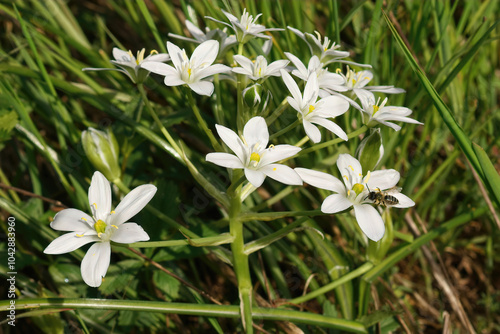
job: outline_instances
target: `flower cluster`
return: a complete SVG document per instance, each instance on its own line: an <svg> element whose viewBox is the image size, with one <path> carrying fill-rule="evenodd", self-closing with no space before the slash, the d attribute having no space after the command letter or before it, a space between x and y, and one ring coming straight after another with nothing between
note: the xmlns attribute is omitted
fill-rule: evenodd
<svg viewBox="0 0 500 334"><path fill-rule="evenodd" d="M323 200L321 211L328 214L335 214L352 208L360 229L370 240L379 241L383 236L386 229L379 210L383 207L407 208L416 204L396 187L401 176L395 169L374 170L384 154L381 130L376 126L383 125L399 131L401 126L392 122L423 124L409 117L413 111L404 107L388 106L388 99L374 94L400 94L405 90L391 86L370 86L374 76L368 64L360 64L351 60L349 52L341 50L339 45L320 35L302 32L292 27L287 28L308 45L311 55L306 62L291 52L283 52L285 59L270 61L267 57L273 41L269 33L284 30L279 28L268 28L256 22L262 14L253 17L245 10L240 18L223 11L229 23L206 17L211 20L224 25L224 29L202 30L189 20L185 22L192 38L171 34L170 37L198 44L191 55L170 41L166 43L168 54L159 54L155 51L145 58L145 48L138 52L136 58L131 52L113 48L114 64L141 88L150 73L162 75L166 86L184 86L200 95L211 96L216 88L212 81L213 75L222 74L220 79L230 79L237 87L237 131L219 124L215 124L217 134L233 154L225 152L213 152L206 155L206 161L230 169L243 169L249 191L261 186L267 177L285 184L301 186L304 182L312 186L334 192ZM110 242L129 243L148 240L150 238L138 224L125 222L141 210L155 194L156 188L151 185L140 186L128 194L115 210L111 212L111 190L109 182L100 172L95 172L89 191L89 200L92 216L75 209L66 209L56 215L51 227L58 230L71 232L54 240L44 251L49 254L59 254L69 252L94 241L82 262L82 277L89 286L99 286L106 273L110 260ZM289 167L283 162L302 154L300 146L309 138L313 146L325 138L318 125L346 142L350 137L337 123L336 119L348 112L351 107L361 112L364 129L373 128L370 135L366 134L357 151L358 160L349 154L339 154L337 165L341 180L330 174L310 169ZM92 129L83 133L84 147L92 163L114 182L120 178L121 171L118 167L118 148L113 135ZM268 125L276 119L265 118L269 113L258 114L255 107L260 104L262 91L266 88L268 97L272 96L270 86L283 85L281 91L287 94L281 105L293 109L297 116L296 121L270 137ZM298 145L280 144L268 144L272 140L297 126L301 124L307 137ZM264 39L262 54L244 56L244 47L251 39ZM201 116L197 107L193 105L193 110L214 147L221 147ZM237 45L239 49L235 55L226 52ZM352 67L365 68L356 72ZM251 43L253 51L258 43ZM93 67L83 70L101 70ZM230 29L235 35L228 35Z"/></svg>

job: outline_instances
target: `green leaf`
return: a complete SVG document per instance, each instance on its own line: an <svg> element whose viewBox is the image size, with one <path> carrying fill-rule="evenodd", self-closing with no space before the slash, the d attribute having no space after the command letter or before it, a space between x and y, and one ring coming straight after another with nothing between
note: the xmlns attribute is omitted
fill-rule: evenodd
<svg viewBox="0 0 500 334"><path fill-rule="evenodd" d="M493 165L486 152L477 144L473 143L473 147L479 160L481 166L484 173L484 178L483 182L488 186L489 190L495 197L498 207L500 207L500 176L497 171Z"/></svg>
<svg viewBox="0 0 500 334"><path fill-rule="evenodd" d="M114 265L110 266L102 283L99 289L103 295L109 295L118 292L126 291L124 290L128 287L137 285L138 280L136 277L139 270L143 265L143 262L135 259L121 261Z"/></svg>
<svg viewBox="0 0 500 334"><path fill-rule="evenodd" d="M370 314L363 316L357 320L364 324L367 328L372 326L383 321L388 318L390 318L402 312L397 311L394 311L390 309L387 305L384 305L385 307Z"/></svg>
<svg viewBox="0 0 500 334"><path fill-rule="evenodd" d="M155 270L153 276L153 280L157 288L161 290L165 295L165 299L168 301L172 301L179 298L179 291L181 284L178 280L169 275L164 272L159 270Z"/></svg>
<svg viewBox="0 0 500 334"><path fill-rule="evenodd" d="M0 112L0 142L10 139L11 132L14 128L18 121L17 113L13 111L9 111L11 112Z"/></svg>

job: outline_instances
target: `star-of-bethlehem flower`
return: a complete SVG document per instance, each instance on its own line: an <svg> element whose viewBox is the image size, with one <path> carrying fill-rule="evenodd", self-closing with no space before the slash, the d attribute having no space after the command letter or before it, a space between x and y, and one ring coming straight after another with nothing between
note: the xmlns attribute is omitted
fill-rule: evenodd
<svg viewBox="0 0 500 334"><path fill-rule="evenodd" d="M365 64L361 64L350 61L344 60L344 58L349 57L349 52L337 50L341 47L334 42L330 45L331 42L326 35L322 43L320 33L316 31L316 36L309 33L304 33L292 27L288 26L287 28L295 34L306 42L310 48L311 54L317 56L321 62L326 65L333 62L345 63L346 64L356 65L362 67L372 67L371 65Z"/></svg>
<svg viewBox="0 0 500 334"><path fill-rule="evenodd" d="M348 138L345 132L336 124L329 119L338 116L346 112L349 108L349 103L341 97L337 96L328 96L317 101L319 92L318 78L312 73L305 86L303 96L298 86L291 76L284 70L280 71L284 81L292 96L286 98L291 107L298 111L298 118L302 121L306 134L314 143L318 143L321 139L321 131L313 124L321 125L341 138L347 141Z"/></svg>
<svg viewBox="0 0 500 334"><path fill-rule="evenodd" d="M365 91L364 95L369 95L370 92L379 92L389 94L398 94L403 93L406 91L400 88L396 88L393 86L366 86L373 78L373 72L366 70L355 72L347 66L347 71L346 75L338 73L344 77L346 86L348 90L352 90L356 95L363 94L359 91Z"/></svg>
<svg viewBox="0 0 500 334"><path fill-rule="evenodd" d="M234 55L234 59L241 67L233 68L233 72L245 75L249 77L253 81L262 80L270 76L281 76L280 71L288 65L289 61L287 60L278 60L268 64L266 58L260 55L253 61L243 56L239 55Z"/></svg>
<svg viewBox="0 0 500 334"><path fill-rule="evenodd" d="M235 35L227 36L226 29L225 27L223 30L218 29L214 29L210 30L207 26L204 32L200 29L194 24L188 20L186 20L185 23L188 30L193 37L193 38L182 36L175 34L169 33L168 36L178 39L199 44L204 42L208 40L217 40L220 44L219 55L224 54L227 49L232 46L238 43Z"/></svg>
<svg viewBox="0 0 500 334"><path fill-rule="evenodd" d="M137 51L137 59L130 50L127 52L115 47L113 50L113 55L116 60L111 60L112 63L119 67L119 69L98 68L84 68L83 71L92 70L90 71L112 70L121 72L125 74L135 83L141 83L145 81L150 72L144 69L143 65L149 62L165 62L170 60L169 54L159 53L155 50L150 51L152 52L144 59L145 51L144 47L141 51Z"/></svg>
<svg viewBox="0 0 500 334"><path fill-rule="evenodd" d="M202 43L196 48L190 58L187 57L185 50L180 48L171 42L167 42L167 48L172 61L175 67L159 62L149 62L143 65L145 68L154 73L165 76L164 83L168 86L177 86L186 84L195 92L200 95L205 95L209 96L213 94L214 87L213 83L203 79L216 74L231 71L230 67L220 64L212 65L216 58L219 50L219 42L214 40L210 40Z"/></svg>
<svg viewBox="0 0 500 334"><path fill-rule="evenodd" d="M340 92L347 91L344 78L339 74L329 72L327 68L323 68L324 64L322 64L317 56L311 57L307 68L298 57L285 51L285 55L289 58L296 68L292 72L293 75L305 81L309 79L313 73L316 75L320 90L319 96L324 97L329 96L333 92Z"/></svg>
<svg viewBox="0 0 500 334"><path fill-rule="evenodd" d="M382 191L393 188L398 182L400 178L400 173L393 169L376 171L372 172L368 171L366 176L363 176L362 168L358 160L347 154L340 154L337 162L337 166L342 176L344 182L329 174L308 169L300 168L295 169L301 177L303 181L315 187L336 192L324 200L321 207L321 211L325 213L336 213L347 209L352 206L359 226L365 235L370 239L376 241L380 240L383 236L385 232L385 226L379 212L371 204L373 203L367 197L369 193L368 187L371 191ZM398 199L399 203L392 207L403 208L414 206L415 203L405 195L395 189L387 193Z"/></svg>
<svg viewBox="0 0 500 334"><path fill-rule="evenodd" d="M92 178L88 196L92 217L82 211L75 209L66 209L56 214L50 225L56 231L72 231L53 240L43 252L47 254L61 254L71 252L88 243L95 242L89 249L83 259L81 266L82 277L86 284L93 287L100 286L109 266L111 252L110 241L121 243L131 243L149 240L149 236L138 224L130 222L124 223L141 211L152 198L156 191L156 187L152 185L142 185L134 189L126 195L113 212L111 208L111 190L110 183L101 173L96 171Z"/></svg>
<svg viewBox="0 0 500 334"><path fill-rule="evenodd" d="M206 155L206 160L220 166L235 169L244 169L245 176L252 185L256 187L260 187L267 176L285 184L292 185L302 185L302 181L298 174L290 167L280 164L274 163L294 155L300 151L300 148L290 145L271 145L267 147L269 139L269 132L265 121L263 117L257 116L249 120L244 127L242 139L235 132L221 125L216 125L217 132L226 145L235 153L235 155L221 152L210 153Z"/></svg>
<svg viewBox="0 0 500 334"><path fill-rule="evenodd" d="M405 107L391 106L385 106L389 98L385 98L380 104L380 97L376 103L373 93L363 90L359 90L357 93L362 105L363 122L368 126L374 126L378 123L385 125L392 128L398 132L402 127L389 121L398 121L422 125L423 123L417 121L411 118L407 117L412 113L411 109Z"/></svg>
<svg viewBox="0 0 500 334"><path fill-rule="evenodd" d="M282 31L285 29L277 28L266 28L264 25L258 24L256 22L262 14L258 14L255 18L251 15L244 9L243 13L240 19L229 13L223 10L222 11L227 18L230 22L230 24L215 19L207 16L206 18L225 25L233 29L236 35L237 42L244 44L254 37L262 38L270 40L271 37L263 33L267 31Z"/></svg>

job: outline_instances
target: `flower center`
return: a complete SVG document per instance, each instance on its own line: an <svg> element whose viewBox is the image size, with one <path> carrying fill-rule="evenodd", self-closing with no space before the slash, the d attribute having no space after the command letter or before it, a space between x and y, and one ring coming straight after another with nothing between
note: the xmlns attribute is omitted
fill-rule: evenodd
<svg viewBox="0 0 500 334"><path fill-rule="evenodd" d="M94 225L94 229L95 229L98 235L99 238L101 234L105 232L107 225L103 220L98 220Z"/></svg>
<svg viewBox="0 0 500 334"><path fill-rule="evenodd" d="M357 197L362 191L363 193L364 188L365 188L363 184L357 183L352 187L352 189L356 194Z"/></svg>
<svg viewBox="0 0 500 334"><path fill-rule="evenodd" d="M308 110L308 114L309 114L315 110L315 106L311 105L310 104Z"/></svg>
<svg viewBox="0 0 500 334"><path fill-rule="evenodd" d="M255 152L253 152L250 156L250 163L254 166L252 167L256 167L258 163L259 163L261 158L259 154Z"/></svg>
<svg viewBox="0 0 500 334"><path fill-rule="evenodd" d="M379 106L375 105L373 107L373 111L372 116L376 114L379 110Z"/></svg>

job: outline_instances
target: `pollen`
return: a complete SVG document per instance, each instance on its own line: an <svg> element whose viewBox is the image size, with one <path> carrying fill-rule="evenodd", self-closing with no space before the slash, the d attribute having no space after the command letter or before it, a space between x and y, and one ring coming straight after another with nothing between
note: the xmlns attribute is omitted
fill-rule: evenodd
<svg viewBox="0 0 500 334"><path fill-rule="evenodd" d="M94 224L94 228L98 233L99 238L101 234L105 232L107 224L103 221L102 220L99 220Z"/></svg>
<svg viewBox="0 0 500 334"><path fill-rule="evenodd" d="M274 166L273 171L276 171L278 169L275 167Z"/></svg>
<svg viewBox="0 0 500 334"><path fill-rule="evenodd" d="M309 105L309 109L308 113L310 113L314 111L315 109L316 108L312 105Z"/></svg>
<svg viewBox="0 0 500 334"><path fill-rule="evenodd" d="M111 214L115 214L115 211L114 210L109 213Z"/></svg>
<svg viewBox="0 0 500 334"><path fill-rule="evenodd" d="M75 236L80 238L84 236L84 234L75 234L77 235Z"/></svg>
<svg viewBox="0 0 500 334"><path fill-rule="evenodd" d="M87 222L87 219L83 217L80 219L84 221Z"/></svg>
<svg viewBox="0 0 500 334"><path fill-rule="evenodd" d="M355 195L359 195L364 189L365 188L364 185L360 184L361 183L357 183L353 186L352 190L357 194Z"/></svg>
<svg viewBox="0 0 500 334"><path fill-rule="evenodd" d="M117 229L118 229L118 226L114 225L110 225L113 227Z"/></svg>
<svg viewBox="0 0 500 334"><path fill-rule="evenodd" d="M343 175L344 178L348 181L349 181L349 179L347 175Z"/></svg>
<svg viewBox="0 0 500 334"><path fill-rule="evenodd" d="M158 51L153 49L152 51L151 49L150 55L157 54L158 54Z"/></svg>
<svg viewBox="0 0 500 334"><path fill-rule="evenodd" d="M347 167L351 168L352 171L354 171L354 168L350 165Z"/></svg>
<svg viewBox="0 0 500 334"><path fill-rule="evenodd" d="M188 75L190 77L192 73L192 69L190 68L187 69Z"/></svg>
<svg viewBox="0 0 500 334"><path fill-rule="evenodd" d="M341 73L341 68L337 68L336 71L337 74Z"/></svg>
<svg viewBox="0 0 500 334"><path fill-rule="evenodd" d="M259 163L261 158L259 154L255 152L253 152L250 157L250 162L254 165L252 166L256 167L258 163Z"/></svg>

